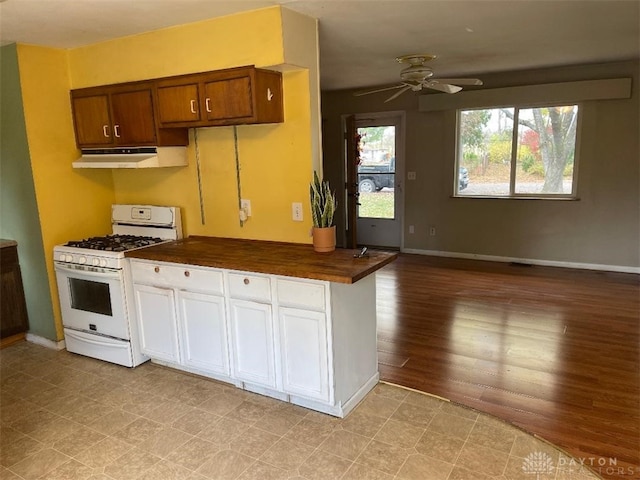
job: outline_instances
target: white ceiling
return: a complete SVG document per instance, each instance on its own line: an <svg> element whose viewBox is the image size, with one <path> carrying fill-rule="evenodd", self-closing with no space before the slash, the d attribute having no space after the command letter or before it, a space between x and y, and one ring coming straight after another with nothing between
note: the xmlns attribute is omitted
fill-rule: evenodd
<svg viewBox="0 0 640 480"><path fill-rule="evenodd" d="M0 42L4 44L15 42L63 48L70 48L162 28L279 4L297 12L320 19L320 41L321 89L326 90L364 87L396 83L401 67L394 59L401 54L428 53L438 55L431 65L437 77L482 76L483 73L622 60L640 57L640 0L623 1L613 0L307 0L0 0Z"/></svg>

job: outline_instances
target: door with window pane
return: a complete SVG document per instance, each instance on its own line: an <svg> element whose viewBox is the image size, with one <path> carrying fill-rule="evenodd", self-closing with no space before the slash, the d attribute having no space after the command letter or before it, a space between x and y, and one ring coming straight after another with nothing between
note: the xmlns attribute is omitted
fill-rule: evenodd
<svg viewBox="0 0 640 480"><path fill-rule="evenodd" d="M357 210L357 243L361 245L400 248L401 240L401 211L400 206L402 187L402 176L399 172L401 164L401 152L399 139L401 135L401 116L381 116L376 118L356 118L356 126L360 141L360 156L357 168L357 179L359 195Z"/></svg>

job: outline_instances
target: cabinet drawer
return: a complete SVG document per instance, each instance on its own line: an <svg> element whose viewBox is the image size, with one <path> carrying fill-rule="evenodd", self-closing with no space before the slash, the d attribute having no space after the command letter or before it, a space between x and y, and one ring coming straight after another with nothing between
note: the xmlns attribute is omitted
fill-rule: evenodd
<svg viewBox="0 0 640 480"><path fill-rule="evenodd" d="M134 283L144 284L158 286L210 293L216 293L221 295L224 293L222 272L217 270L201 268L188 265L167 264L162 262L150 263L133 261L132 264L132 275Z"/></svg>
<svg viewBox="0 0 640 480"><path fill-rule="evenodd" d="M276 287L278 302L280 305L320 311L325 311L325 288L323 284L310 283L281 279L276 279Z"/></svg>
<svg viewBox="0 0 640 480"><path fill-rule="evenodd" d="M271 303L270 284L269 278L265 277L246 274L230 273L228 277L229 281L229 291L232 298L253 300Z"/></svg>

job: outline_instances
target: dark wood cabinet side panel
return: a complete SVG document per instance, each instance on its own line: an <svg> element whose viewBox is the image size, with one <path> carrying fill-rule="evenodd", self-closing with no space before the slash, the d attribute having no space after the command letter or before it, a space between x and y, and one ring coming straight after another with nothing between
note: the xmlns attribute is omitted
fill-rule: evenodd
<svg viewBox="0 0 640 480"><path fill-rule="evenodd" d="M0 268L0 338L5 338L28 331L28 318L20 268L18 261L17 250L15 246L0 248L0 257L1 261Z"/></svg>
<svg viewBox="0 0 640 480"><path fill-rule="evenodd" d="M280 123L284 121L282 75L278 72L260 70L256 72L254 92L256 107L258 114L257 123Z"/></svg>

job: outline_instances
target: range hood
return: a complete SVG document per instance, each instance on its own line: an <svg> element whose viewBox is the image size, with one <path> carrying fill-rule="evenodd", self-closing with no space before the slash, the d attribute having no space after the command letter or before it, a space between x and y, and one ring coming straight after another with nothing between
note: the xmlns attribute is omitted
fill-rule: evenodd
<svg viewBox="0 0 640 480"><path fill-rule="evenodd" d="M82 149L82 155L77 161L73 162L73 168L100 168L119 169L128 168L132 169L141 168L150 168L183 166L187 166L187 158L186 147L128 147L126 148L92 149Z"/></svg>

